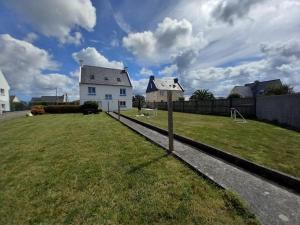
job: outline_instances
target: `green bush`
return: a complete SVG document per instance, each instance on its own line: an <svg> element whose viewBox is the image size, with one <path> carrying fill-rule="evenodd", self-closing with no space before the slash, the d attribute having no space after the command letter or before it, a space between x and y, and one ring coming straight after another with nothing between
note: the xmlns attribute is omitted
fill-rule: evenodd
<svg viewBox="0 0 300 225"><path fill-rule="evenodd" d="M82 111L80 106L76 105L48 105L50 106L45 106L44 109L46 113L81 113Z"/></svg>
<svg viewBox="0 0 300 225"><path fill-rule="evenodd" d="M96 109L97 111L98 107L98 103L94 101L87 101L80 107L83 109Z"/></svg>

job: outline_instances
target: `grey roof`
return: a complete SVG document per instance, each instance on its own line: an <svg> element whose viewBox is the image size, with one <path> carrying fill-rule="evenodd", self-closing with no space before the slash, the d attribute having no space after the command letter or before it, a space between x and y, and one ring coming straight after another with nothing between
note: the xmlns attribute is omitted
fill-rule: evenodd
<svg viewBox="0 0 300 225"><path fill-rule="evenodd" d="M242 97L253 97L252 91L250 87L242 86L236 86L232 89L230 94L238 94Z"/></svg>
<svg viewBox="0 0 300 225"><path fill-rule="evenodd" d="M49 96L33 97L31 100L31 102L64 102L64 95L60 96Z"/></svg>
<svg viewBox="0 0 300 225"><path fill-rule="evenodd" d="M128 73L126 70L117 69L100 67L94 66L84 65L81 69L81 78L80 83L83 84L93 84L106 85L119 86L123 86L132 87L131 81L130 81Z"/></svg>
<svg viewBox="0 0 300 225"><path fill-rule="evenodd" d="M183 90L179 83L176 83L174 82L174 78L165 78L163 79L155 79L154 82L155 85L158 90L170 90L179 91L183 91Z"/></svg>
<svg viewBox="0 0 300 225"><path fill-rule="evenodd" d="M153 75L149 77L148 87L147 85L146 93L147 93L159 90L163 90L180 91L184 91L182 87L179 83L177 78L171 77L165 77L160 79L156 79Z"/></svg>
<svg viewBox="0 0 300 225"><path fill-rule="evenodd" d="M265 81L259 82L261 81L256 81L252 83L245 84L246 87L250 87L254 96L261 94L264 94L267 89L271 87L277 86L281 86L282 84L281 80L280 79L276 79L274 80Z"/></svg>

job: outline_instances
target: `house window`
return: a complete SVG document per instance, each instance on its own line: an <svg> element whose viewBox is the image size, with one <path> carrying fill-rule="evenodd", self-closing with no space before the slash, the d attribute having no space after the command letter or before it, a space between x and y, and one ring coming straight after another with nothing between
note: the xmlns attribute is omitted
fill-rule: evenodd
<svg viewBox="0 0 300 225"><path fill-rule="evenodd" d="M5 109L5 104L1 104L2 109Z"/></svg>
<svg viewBox="0 0 300 225"><path fill-rule="evenodd" d="M121 82L121 78L117 78L117 81L120 82Z"/></svg>
<svg viewBox="0 0 300 225"><path fill-rule="evenodd" d="M94 75L90 75L90 79L93 80L95 79L95 76Z"/></svg>
<svg viewBox="0 0 300 225"><path fill-rule="evenodd" d="M96 95L96 88L94 87L88 87L88 95Z"/></svg>
<svg viewBox="0 0 300 225"><path fill-rule="evenodd" d="M108 80L108 77L103 78L106 80Z"/></svg>
<svg viewBox="0 0 300 225"><path fill-rule="evenodd" d="M106 100L112 100L112 95L110 94L106 94L105 97Z"/></svg>
<svg viewBox="0 0 300 225"><path fill-rule="evenodd" d="M126 89L122 88L120 90L120 96L126 96Z"/></svg>
<svg viewBox="0 0 300 225"><path fill-rule="evenodd" d="M164 96L164 91L160 91L160 95L163 96Z"/></svg>
<svg viewBox="0 0 300 225"><path fill-rule="evenodd" d="M1 88L0 91L0 93L3 97L5 94L5 90Z"/></svg>
<svg viewBox="0 0 300 225"><path fill-rule="evenodd" d="M127 107L126 106L126 101L120 101L119 103L121 108Z"/></svg>

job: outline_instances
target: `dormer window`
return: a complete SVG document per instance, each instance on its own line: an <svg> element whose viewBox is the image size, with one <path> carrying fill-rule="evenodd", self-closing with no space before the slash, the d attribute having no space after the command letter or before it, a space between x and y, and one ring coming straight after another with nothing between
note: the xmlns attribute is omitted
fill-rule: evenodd
<svg viewBox="0 0 300 225"><path fill-rule="evenodd" d="M94 75L90 75L90 79L93 80L95 79L95 76Z"/></svg>
<svg viewBox="0 0 300 225"><path fill-rule="evenodd" d="M108 80L108 77L105 77L104 80Z"/></svg>
<svg viewBox="0 0 300 225"><path fill-rule="evenodd" d="M120 82L121 82L121 78L117 78L117 81Z"/></svg>

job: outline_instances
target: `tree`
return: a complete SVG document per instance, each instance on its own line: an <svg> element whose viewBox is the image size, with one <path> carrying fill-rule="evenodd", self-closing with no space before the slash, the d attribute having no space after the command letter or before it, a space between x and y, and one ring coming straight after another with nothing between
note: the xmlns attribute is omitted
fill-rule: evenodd
<svg viewBox="0 0 300 225"><path fill-rule="evenodd" d="M241 95L237 93L232 93L227 97L230 98L241 98Z"/></svg>
<svg viewBox="0 0 300 225"><path fill-rule="evenodd" d="M138 102L140 102L142 106L145 102L145 97L141 95L136 95L132 97L132 100L134 104L138 104Z"/></svg>
<svg viewBox="0 0 300 225"><path fill-rule="evenodd" d="M293 89L294 88L289 85L285 84L284 84L280 86L272 86L268 88L267 89L265 95L279 95L292 94L294 93Z"/></svg>
<svg viewBox="0 0 300 225"><path fill-rule="evenodd" d="M196 90L192 95L190 98L190 100L214 100L215 98L212 92L208 92L210 91L207 89L202 89L200 90Z"/></svg>

